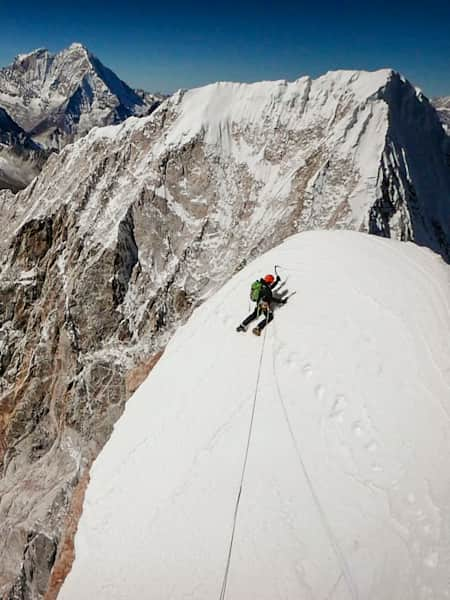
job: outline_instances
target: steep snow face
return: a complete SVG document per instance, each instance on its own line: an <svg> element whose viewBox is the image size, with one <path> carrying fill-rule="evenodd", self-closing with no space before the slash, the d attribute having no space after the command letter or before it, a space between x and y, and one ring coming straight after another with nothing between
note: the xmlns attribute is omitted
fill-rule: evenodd
<svg viewBox="0 0 450 600"><path fill-rule="evenodd" d="M41 178L42 185L32 193L46 198L37 202L35 215L42 214L52 203L59 207L63 198L72 204L83 180L101 170L101 183L91 193L89 210L98 214L96 234L101 244L113 232L130 205L143 195L152 197L169 208L192 230L200 231L208 214L206 226L211 236L225 230L235 231L243 220L250 235L247 243L256 247L268 237L273 245L296 231L318 228L352 228L404 240L414 240L450 257L450 167L443 148L445 134L432 107L412 86L392 71L384 70L373 73L344 71L328 73L315 81L305 77L294 82L265 82L254 84L219 83L174 95L146 120L131 119L121 126L97 129L68 152L52 172L52 182L58 181L58 194L46 194L48 177ZM101 209L94 200L104 196L104 188L115 190L102 200ZM238 249L226 239L226 246L231 253ZM99 224L105 207L109 218ZM85 225L93 227L90 217Z"/></svg>
<svg viewBox="0 0 450 600"><path fill-rule="evenodd" d="M258 599L441 599L449 597L448 572L450 557L450 341L450 269L432 251L353 232L312 232L294 236L238 273L177 332L154 371L129 402L110 439L94 465L76 540L76 560L58 598L68 600L89 597L108 600L135 598ZM249 283L276 264L281 265L287 288L298 292L279 310L261 338L235 332L235 327L247 311Z"/></svg>
<svg viewBox="0 0 450 600"><path fill-rule="evenodd" d="M378 135L386 131L388 107L380 102L374 102L377 93L387 82L392 75L392 71L382 70L374 73L346 71L328 73L316 80L305 77L293 82L263 82L252 85L221 83L190 91L180 98L178 118L164 139L164 144L170 146L186 143L202 135L206 145L220 149L238 164L245 163L252 174L263 183L262 194L274 196L281 200L289 196L299 171L305 170L319 146L325 153L315 175L310 181L311 188L317 184L323 196L332 195L325 201L335 205L335 191L330 189L323 180L335 177L347 190L341 212L350 211L356 226L360 225L369 206L375 201L376 193L374 166L378 164L384 147L383 135ZM351 181L352 177L362 178L360 189ZM332 177L320 176L331 167ZM279 160L282 159L284 170L280 171ZM345 165L351 172L344 176ZM341 167L339 175L336 167L339 162ZM278 185L281 174L283 178L282 185ZM281 137L278 147L274 140ZM336 155L330 164L331 154Z"/></svg>
<svg viewBox="0 0 450 600"><path fill-rule="evenodd" d="M389 107L389 124L379 177L379 194L376 202L372 208L369 220L369 232L389 236L393 233L401 239L413 239L439 252L450 262L450 149L447 137L436 112L426 97L401 77L394 77L389 85L384 88L380 94Z"/></svg>
<svg viewBox="0 0 450 600"><path fill-rule="evenodd" d="M146 114L155 104L156 98L148 98L144 100L107 68L81 44L74 43L67 49L55 55L50 54L46 49L40 49L28 54L19 55L11 66L0 69L0 105L5 107L19 124L43 144L56 148L83 135L94 126L120 122L132 114Z"/></svg>

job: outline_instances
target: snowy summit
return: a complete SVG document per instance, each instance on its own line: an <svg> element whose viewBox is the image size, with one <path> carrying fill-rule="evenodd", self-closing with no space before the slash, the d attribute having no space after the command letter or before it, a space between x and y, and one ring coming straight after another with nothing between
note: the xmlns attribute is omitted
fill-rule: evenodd
<svg viewBox="0 0 450 600"><path fill-rule="evenodd" d="M159 103L150 95L144 99L122 81L83 45L79 43L73 43L69 47L54 55L45 49L41 48L27 54L18 55L12 65L0 69L0 106L7 110L13 119L37 141L47 147L59 149L68 143L86 134L92 127L119 123L129 116L146 114Z"/></svg>
<svg viewBox="0 0 450 600"><path fill-rule="evenodd" d="M62 600L85 598L108 600L141 598L259 600L440 599L449 597L450 524L450 345L450 269L431 251L412 245L352 232L311 232L294 236L238 273L177 332L159 363L129 402L110 439L94 465L76 540L76 561L58 597ZM247 312L249 283L272 269L278 263L287 289L298 292L279 310L261 338L234 329Z"/></svg>

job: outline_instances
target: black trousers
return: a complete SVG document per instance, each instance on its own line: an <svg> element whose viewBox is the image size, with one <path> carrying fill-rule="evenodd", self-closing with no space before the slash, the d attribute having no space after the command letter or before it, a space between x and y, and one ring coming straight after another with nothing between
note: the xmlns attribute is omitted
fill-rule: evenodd
<svg viewBox="0 0 450 600"><path fill-rule="evenodd" d="M273 312L270 308L265 310L257 306L251 314L246 317L242 323L242 325L246 326L256 319L261 315L264 315L264 319L259 322L257 327L261 330L269 323L273 320Z"/></svg>

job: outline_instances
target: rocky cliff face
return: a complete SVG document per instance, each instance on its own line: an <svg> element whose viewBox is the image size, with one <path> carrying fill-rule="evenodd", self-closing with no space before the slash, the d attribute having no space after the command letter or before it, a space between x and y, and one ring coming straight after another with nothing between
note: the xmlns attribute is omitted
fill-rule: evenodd
<svg viewBox="0 0 450 600"><path fill-rule="evenodd" d="M140 115L149 113L159 102L158 98L149 94L145 96L137 94L122 81L82 45L76 43L54 56L45 49L39 49L29 54L19 55L11 66L0 69L0 103L18 123L25 130L37 141L48 148L59 149L68 143L86 134L92 127L121 122L130 115Z"/></svg>
<svg viewBox="0 0 450 600"><path fill-rule="evenodd" d="M38 173L42 167L48 155L48 153L31 139L29 135L16 123L11 118L6 111L0 108L0 189L6 188L15 191L26 187Z"/></svg>
<svg viewBox="0 0 450 600"><path fill-rule="evenodd" d="M107 439L130 393L154 364L172 332L200 302L252 258L297 231L318 228L346 228L362 230L428 245L449 259L450 221L450 167L444 149L445 136L433 107L402 78L389 70L375 73L335 72L320 78L246 85L223 83L176 94L145 119L131 118L121 125L97 129L50 159L36 181L20 194L0 193L0 220L4 234L0 241L0 462L0 537L7 541L0 549L0 594L4 599L30 598L54 597L65 571L76 503L81 499L89 466Z"/></svg>
<svg viewBox="0 0 450 600"><path fill-rule="evenodd" d="M433 103L438 113L443 125L449 135L450 133L450 97L442 97L434 99Z"/></svg>
<svg viewBox="0 0 450 600"><path fill-rule="evenodd" d="M450 145L436 113L428 99L400 77L394 76L380 94L389 108L389 123L378 184L377 200L370 211L369 232L405 240L410 239L429 247L443 256L445 260L450 261L449 184L450 160Z"/></svg>

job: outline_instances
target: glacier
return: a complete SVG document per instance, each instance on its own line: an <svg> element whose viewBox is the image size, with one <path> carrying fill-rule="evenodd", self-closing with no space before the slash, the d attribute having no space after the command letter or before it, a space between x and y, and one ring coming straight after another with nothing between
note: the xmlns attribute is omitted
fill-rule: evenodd
<svg viewBox="0 0 450 600"><path fill-rule="evenodd" d="M107 444L94 463L75 542L76 559L58 597L63 600L93 597L106 600L139 598L263 600L284 599L345 600L438 599L449 598L450 536L450 303L450 269L435 253L417 246L350 231L314 231L294 235L238 272L178 330L150 375L130 399ZM235 332L235 327L247 312L249 284L278 263L288 289L297 293L276 314L261 338Z"/></svg>

